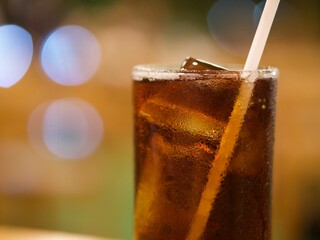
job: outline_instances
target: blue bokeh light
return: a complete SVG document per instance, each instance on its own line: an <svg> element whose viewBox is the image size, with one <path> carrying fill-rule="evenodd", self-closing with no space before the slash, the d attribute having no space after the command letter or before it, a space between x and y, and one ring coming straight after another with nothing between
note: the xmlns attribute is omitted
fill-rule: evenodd
<svg viewBox="0 0 320 240"><path fill-rule="evenodd" d="M235 55L246 56L250 48L251 43L256 29L253 20L253 16L255 5L251 0L219 0L211 7L208 13L207 18L208 26L211 34L216 41L219 46L225 50Z"/></svg>
<svg viewBox="0 0 320 240"><path fill-rule="evenodd" d="M77 159L89 156L94 152L101 142L103 135L103 123L99 114L93 106L83 100L77 99L60 99L49 104L44 111L42 115L42 127L41 131L44 144L51 153L63 159Z"/></svg>
<svg viewBox="0 0 320 240"><path fill-rule="evenodd" d="M19 26L9 24L11 25L4 25L0 26L0 87L8 88L14 85L21 80L29 68L32 60L33 52L33 43L31 35L24 29Z"/></svg>
<svg viewBox="0 0 320 240"><path fill-rule="evenodd" d="M56 29L45 39L41 51L41 64L46 74L54 81L59 84L70 86L80 85L88 81L96 72L100 64L101 54L101 48L99 43L95 36L89 31L83 27L74 25L68 25Z"/></svg>

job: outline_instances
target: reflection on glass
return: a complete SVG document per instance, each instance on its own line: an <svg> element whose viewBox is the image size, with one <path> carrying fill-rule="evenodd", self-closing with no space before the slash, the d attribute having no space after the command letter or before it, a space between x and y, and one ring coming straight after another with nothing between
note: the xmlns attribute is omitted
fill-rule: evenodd
<svg viewBox="0 0 320 240"><path fill-rule="evenodd" d="M86 157L93 153L101 142L103 135L103 124L100 116L96 110L92 106L80 99L60 99L48 104L42 105L37 108L31 116L29 122L29 132L31 141L35 144L38 149L43 145L53 154L58 157L64 159L77 159Z"/></svg>
<svg viewBox="0 0 320 240"><path fill-rule="evenodd" d="M223 48L223 49L236 55L246 56L249 49L254 35L255 29L253 21L253 14L255 5L253 1L249 0L244 0L240 1L236 0L219 0L211 7L208 13L207 18L209 30L219 46Z"/></svg>
<svg viewBox="0 0 320 240"><path fill-rule="evenodd" d="M0 28L0 87L8 88L12 86L21 80L21 79L27 71L30 65L32 60L33 50L33 44L31 35L24 29L16 25L2 25Z"/></svg>
<svg viewBox="0 0 320 240"><path fill-rule="evenodd" d="M41 51L41 64L46 74L54 81L59 84L64 85L73 86L82 84L88 81L96 72L100 64L101 52L100 44L94 35L86 29L80 26L68 25L55 29L44 41Z"/></svg>

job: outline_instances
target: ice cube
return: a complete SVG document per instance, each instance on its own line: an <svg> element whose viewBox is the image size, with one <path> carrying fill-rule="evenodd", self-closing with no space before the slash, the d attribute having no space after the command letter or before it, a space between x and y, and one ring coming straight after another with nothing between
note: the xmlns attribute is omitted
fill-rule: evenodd
<svg viewBox="0 0 320 240"><path fill-rule="evenodd" d="M203 60L197 59L191 57L187 57L182 64L180 71L197 70L227 70L226 68L212 63L207 62Z"/></svg>
<svg viewBox="0 0 320 240"><path fill-rule="evenodd" d="M168 102L160 98L152 98L145 102L142 106L139 112L139 115L147 120L147 121L165 129L172 129L180 133L185 133L191 136L203 138L212 141L219 141L224 131L226 124L210 116L205 115L205 114L190 108L183 106L176 105Z"/></svg>
<svg viewBox="0 0 320 240"><path fill-rule="evenodd" d="M204 143L195 143L188 145L181 145L174 140L166 142L165 138L158 133L153 133L146 150L147 152L141 171L136 199L136 213L135 211L136 226L147 232L153 232L156 236L162 233L163 239L178 239L178 236L186 236L194 213L200 199L202 190L205 186L212 161L216 152ZM165 226L169 227L173 230L165 234L162 231Z"/></svg>
<svg viewBox="0 0 320 240"><path fill-rule="evenodd" d="M140 224L140 220L144 218L143 224L146 222L150 222L159 213L155 213L155 210L157 210L159 203L159 197L158 197L160 190L162 184L161 183L163 164L160 157L162 155L164 142L164 138L158 134L154 134L150 141L150 147L146 147L146 155L142 165L139 170L141 173L139 178L139 182L136 195L136 205L135 214L136 222Z"/></svg>

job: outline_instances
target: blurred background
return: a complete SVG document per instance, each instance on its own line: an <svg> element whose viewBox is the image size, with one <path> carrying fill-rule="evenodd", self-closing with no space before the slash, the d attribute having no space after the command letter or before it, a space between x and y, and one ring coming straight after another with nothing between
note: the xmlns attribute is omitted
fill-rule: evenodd
<svg viewBox="0 0 320 240"><path fill-rule="evenodd" d="M133 151L131 69L135 64L155 62L180 64L186 56L192 56L221 64L244 62L265 1L239 0L153 0L0 0L0 225L20 226L89 234L100 236L130 239L132 235L133 191ZM320 238L320 82L318 70L320 66L320 0L282 0L262 61L262 65L273 65L280 69L274 169L273 208L273 235L275 240L296 239L311 240Z"/></svg>

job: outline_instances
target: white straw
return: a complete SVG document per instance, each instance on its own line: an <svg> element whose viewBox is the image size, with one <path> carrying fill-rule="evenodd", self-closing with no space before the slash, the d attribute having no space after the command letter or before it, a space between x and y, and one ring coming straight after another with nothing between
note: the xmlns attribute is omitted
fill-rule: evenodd
<svg viewBox="0 0 320 240"><path fill-rule="evenodd" d="M276 13L280 0L267 0L255 35L244 67L244 70L257 70L262 56L270 30Z"/></svg>
<svg viewBox="0 0 320 240"><path fill-rule="evenodd" d="M208 176L208 180L204 189L197 209L193 218L187 238L187 240L197 240L201 238L208 221L209 216L212 211L217 196L220 190L221 184L227 172L228 165L234 149L243 121L245 115L250 101L256 78L256 74L252 74L247 80L247 82L243 82L239 90L238 96L235 102L234 107L221 140L219 148L213 161ZM259 63L268 37L280 0L267 0L266 4L261 17L249 54L244 69L245 71L258 69Z"/></svg>

